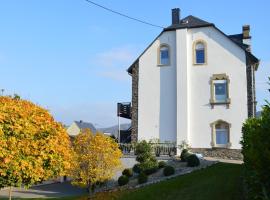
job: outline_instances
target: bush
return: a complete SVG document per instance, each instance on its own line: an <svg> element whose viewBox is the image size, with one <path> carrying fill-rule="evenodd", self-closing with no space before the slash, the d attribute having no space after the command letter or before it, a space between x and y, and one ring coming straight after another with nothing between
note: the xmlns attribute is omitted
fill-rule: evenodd
<svg viewBox="0 0 270 200"><path fill-rule="evenodd" d="M132 169L134 173L140 173L141 171L139 164L135 164Z"/></svg>
<svg viewBox="0 0 270 200"><path fill-rule="evenodd" d="M128 169L124 169L122 173L122 175L126 175L128 177L132 177L133 176L133 172L131 168L126 168Z"/></svg>
<svg viewBox="0 0 270 200"><path fill-rule="evenodd" d="M242 146L242 153L244 157L244 177L247 194L246 193L247 199L270 199L270 139L269 135L270 131L270 103L264 106L260 117L256 118L249 118L244 124L242 128L243 137L241 142Z"/></svg>
<svg viewBox="0 0 270 200"><path fill-rule="evenodd" d="M187 162L187 166L191 167L195 167L200 165L200 161L198 157L194 154L191 155L186 158Z"/></svg>
<svg viewBox="0 0 270 200"><path fill-rule="evenodd" d="M163 168L167 166L167 163L165 161L161 161L159 162L158 163L158 168Z"/></svg>
<svg viewBox="0 0 270 200"><path fill-rule="evenodd" d="M129 182L129 178L125 175L123 175L118 178L118 182L119 186L121 186L125 185Z"/></svg>
<svg viewBox="0 0 270 200"><path fill-rule="evenodd" d="M139 164L139 166L140 170L147 174L148 175L149 175L157 171L158 169L158 164L156 160L154 161L150 160Z"/></svg>
<svg viewBox="0 0 270 200"><path fill-rule="evenodd" d="M174 174L175 172L175 171L174 167L170 166L166 166L163 171L163 173L165 176L169 176Z"/></svg>
<svg viewBox="0 0 270 200"><path fill-rule="evenodd" d="M158 166L156 166L154 167L145 169L143 172L147 175L153 174L154 173L158 171Z"/></svg>
<svg viewBox="0 0 270 200"><path fill-rule="evenodd" d="M142 141L136 145L136 149L135 151L137 156L136 159L139 163L136 167L134 165L133 170L135 170L138 172L143 172L148 175L153 173L157 171L158 169L158 163L156 159L153 155L152 152L152 148L150 144L145 141Z"/></svg>
<svg viewBox="0 0 270 200"><path fill-rule="evenodd" d="M144 173L143 172L139 174L138 179L138 183L141 184L146 183L148 180L148 176Z"/></svg>
<svg viewBox="0 0 270 200"><path fill-rule="evenodd" d="M180 159L181 157L181 161L185 162L187 158L188 157L193 154L186 149L185 149L181 152Z"/></svg>
<svg viewBox="0 0 270 200"><path fill-rule="evenodd" d="M135 149L135 154L138 155L144 154L150 152L151 154L152 149L151 145L144 140L136 144Z"/></svg>

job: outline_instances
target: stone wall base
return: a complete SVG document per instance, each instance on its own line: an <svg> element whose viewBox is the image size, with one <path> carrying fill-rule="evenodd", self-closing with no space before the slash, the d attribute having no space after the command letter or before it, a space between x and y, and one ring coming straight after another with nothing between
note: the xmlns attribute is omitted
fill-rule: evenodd
<svg viewBox="0 0 270 200"><path fill-rule="evenodd" d="M205 157L211 157L224 159L239 160L243 160L243 155L241 153L241 149L234 149L216 148L191 148L190 151L194 153L199 153L203 155Z"/></svg>

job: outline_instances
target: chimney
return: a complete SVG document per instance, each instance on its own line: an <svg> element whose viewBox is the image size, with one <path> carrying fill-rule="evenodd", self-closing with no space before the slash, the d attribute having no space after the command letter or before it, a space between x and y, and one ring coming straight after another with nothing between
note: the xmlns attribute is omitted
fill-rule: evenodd
<svg viewBox="0 0 270 200"><path fill-rule="evenodd" d="M83 121L84 120L80 120L79 123L82 123Z"/></svg>
<svg viewBox="0 0 270 200"><path fill-rule="evenodd" d="M247 49L249 51L251 51L251 41L250 30L250 26L248 25L243 25L242 28L243 40L243 44L245 44L249 46Z"/></svg>
<svg viewBox="0 0 270 200"><path fill-rule="evenodd" d="M243 39L250 39L251 38L250 35L250 26L248 25L243 25L242 27Z"/></svg>
<svg viewBox="0 0 270 200"><path fill-rule="evenodd" d="M179 8L175 8L173 9L172 10L172 25L179 24L180 22L180 9Z"/></svg>

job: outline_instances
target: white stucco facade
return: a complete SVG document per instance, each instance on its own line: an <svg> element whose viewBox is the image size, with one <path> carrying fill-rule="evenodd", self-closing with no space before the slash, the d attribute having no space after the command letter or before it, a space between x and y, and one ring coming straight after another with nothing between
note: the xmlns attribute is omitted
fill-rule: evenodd
<svg viewBox="0 0 270 200"><path fill-rule="evenodd" d="M212 129L210 125L217 120L221 120L230 124L230 144L229 148L236 149L240 148L241 131L242 123L248 118L247 97L246 55L244 50L215 28L211 26L205 27L187 29L187 28L163 32L139 58L138 102L138 140L160 139L161 142L168 141L179 143L185 139L194 148L211 148L212 136ZM210 105L210 98L211 94L210 79L215 74L226 74L229 78L229 97L231 101L229 105ZM193 65L193 43L200 39L206 43L206 64L202 65ZM168 44L170 51L170 64L167 66L158 66L159 46L162 44Z"/></svg>

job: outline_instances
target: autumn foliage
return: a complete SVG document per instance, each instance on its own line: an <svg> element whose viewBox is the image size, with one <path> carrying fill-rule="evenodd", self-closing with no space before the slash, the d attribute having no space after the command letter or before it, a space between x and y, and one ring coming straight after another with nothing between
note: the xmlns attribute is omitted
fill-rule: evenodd
<svg viewBox="0 0 270 200"><path fill-rule="evenodd" d="M48 111L28 101L17 98L6 97L2 96L0 99L0 187L15 186L23 186L28 187L36 183L65 174L66 171L69 170L72 157L72 152L69 138L65 130L61 124L54 121L53 117L49 113Z"/></svg>
<svg viewBox="0 0 270 200"><path fill-rule="evenodd" d="M121 163L120 159L123 153L119 149L118 144L111 138L105 135L100 133L92 134L90 130L86 129L85 131L81 133L75 138L74 142L75 160L73 164L72 171L72 176L73 180L72 183L79 186L88 188L90 193L94 189L97 184L105 182L111 179L114 175L116 171L121 167Z"/></svg>

